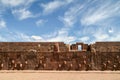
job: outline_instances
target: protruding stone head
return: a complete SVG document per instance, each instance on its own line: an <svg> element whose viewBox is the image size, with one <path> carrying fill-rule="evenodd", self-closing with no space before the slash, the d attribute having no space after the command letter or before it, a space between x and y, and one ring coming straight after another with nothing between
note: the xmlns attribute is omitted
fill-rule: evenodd
<svg viewBox="0 0 120 80"><path fill-rule="evenodd" d="M83 63L86 64L86 60L84 60Z"/></svg>
<svg viewBox="0 0 120 80"><path fill-rule="evenodd" d="M71 62L70 67L73 67L73 64Z"/></svg>
<svg viewBox="0 0 120 80"><path fill-rule="evenodd" d="M60 67L61 67L61 64L57 65Z"/></svg>
<svg viewBox="0 0 120 80"><path fill-rule="evenodd" d="M4 66L2 62L1 65L2 68Z"/></svg>
<svg viewBox="0 0 120 80"><path fill-rule="evenodd" d="M15 60L12 60L13 65L15 62Z"/></svg>
<svg viewBox="0 0 120 80"><path fill-rule="evenodd" d="M64 64L67 64L67 61L64 61Z"/></svg>
<svg viewBox="0 0 120 80"><path fill-rule="evenodd" d="M23 64L21 62L20 65L21 69L23 66Z"/></svg>
<svg viewBox="0 0 120 80"><path fill-rule="evenodd" d="M25 64L28 64L28 61L26 59Z"/></svg>

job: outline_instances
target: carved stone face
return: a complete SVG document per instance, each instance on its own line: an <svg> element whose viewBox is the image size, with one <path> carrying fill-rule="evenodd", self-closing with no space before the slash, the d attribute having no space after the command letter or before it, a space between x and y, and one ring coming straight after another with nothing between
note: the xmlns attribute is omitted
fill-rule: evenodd
<svg viewBox="0 0 120 80"><path fill-rule="evenodd" d="M27 60L26 62L25 60L25 64L28 64Z"/></svg>
<svg viewBox="0 0 120 80"><path fill-rule="evenodd" d="M12 63L15 63L14 59L13 61L12 59Z"/></svg>
<svg viewBox="0 0 120 80"><path fill-rule="evenodd" d="M88 66L91 67L90 63Z"/></svg>
<svg viewBox="0 0 120 80"><path fill-rule="evenodd" d="M110 60L107 61L110 65L111 61Z"/></svg>
<svg viewBox="0 0 120 80"><path fill-rule="evenodd" d="M67 64L66 60L65 62L64 60L64 64Z"/></svg>
<svg viewBox="0 0 120 80"><path fill-rule="evenodd" d="M86 61L84 59L83 63L86 64Z"/></svg>
<svg viewBox="0 0 120 80"><path fill-rule="evenodd" d="M37 63L35 66L36 67L38 67Z"/></svg>
<svg viewBox="0 0 120 80"><path fill-rule="evenodd" d="M79 64L79 68L80 67L83 65Z"/></svg>
<svg viewBox="0 0 120 80"><path fill-rule="evenodd" d="M42 64L42 60L40 60L40 64Z"/></svg>
<svg viewBox="0 0 120 80"><path fill-rule="evenodd" d="M113 65L113 67L116 67L116 65Z"/></svg>
<svg viewBox="0 0 120 80"><path fill-rule="evenodd" d="M103 63L104 66L106 66L106 63Z"/></svg>
<svg viewBox="0 0 120 80"><path fill-rule="evenodd" d="M46 67L46 64L44 64L44 67Z"/></svg>
<svg viewBox="0 0 120 80"><path fill-rule="evenodd" d="M61 64L57 65L60 67L61 67Z"/></svg>
<svg viewBox="0 0 120 80"><path fill-rule="evenodd" d="M16 63L14 67L17 67L17 65Z"/></svg>
<svg viewBox="0 0 120 80"><path fill-rule="evenodd" d="M38 43L38 47L41 47L40 43L39 45Z"/></svg>
<svg viewBox="0 0 120 80"><path fill-rule="evenodd" d="M116 58L119 59L119 56L117 54Z"/></svg>
<svg viewBox="0 0 120 80"><path fill-rule="evenodd" d="M22 67L23 66L21 62L20 67Z"/></svg>
<svg viewBox="0 0 120 80"><path fill-rule="evenodd" d="M3 63L1 63L1 67L3 67Z"/></svg>
<svg viewBox="0 0 120 80"><path fill-rule="evenodd" d="M71 68L73 65L74 64L70 64Z"/></svg>

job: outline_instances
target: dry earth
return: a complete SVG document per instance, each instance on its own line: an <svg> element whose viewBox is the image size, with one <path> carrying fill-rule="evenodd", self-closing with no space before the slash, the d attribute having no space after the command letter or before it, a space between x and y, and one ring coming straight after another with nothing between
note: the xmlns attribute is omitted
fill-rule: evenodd
<svg viewBox="0 0 120 80"><path fill-rule="evenodd" d="M120 80L120 71L33 71L27 70L29 71L0 71L0 80Z"/></svg>

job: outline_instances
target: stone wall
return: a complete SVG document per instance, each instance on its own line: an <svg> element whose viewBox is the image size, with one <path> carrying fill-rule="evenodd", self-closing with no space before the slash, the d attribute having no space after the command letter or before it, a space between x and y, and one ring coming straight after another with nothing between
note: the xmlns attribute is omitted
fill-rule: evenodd
<svg viewBox="0 0 120 80"><path fill-rule="evenodd" d="M120 42L97 42L94 44L90 44L90 45L82 43L71 44L66 44L62 42L0 42L0 69L5 70L120 70ZM81 50L78 50L78 46L81 45Z"/></svg>

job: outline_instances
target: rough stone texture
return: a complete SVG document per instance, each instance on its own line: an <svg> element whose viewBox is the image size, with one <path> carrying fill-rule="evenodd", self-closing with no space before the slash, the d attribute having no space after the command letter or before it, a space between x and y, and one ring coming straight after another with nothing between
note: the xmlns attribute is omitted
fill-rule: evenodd
<svg viewBox="0 0 120 80"><path fill-rule="evenodd" d="M3 70L74 70L78 71L85 70L120 70L120 42L97 42L94 44L90 44L90 45L78 42L79 43L73 44L66 44L62 42L0 42L0 69ZM81 50L78 50L78 46L81 45Z"/></svg>

